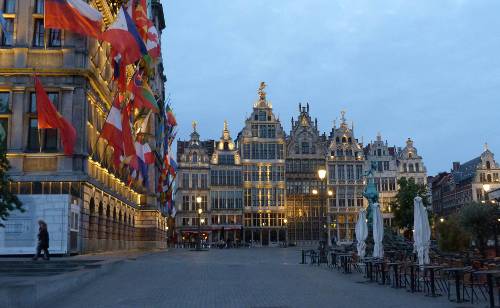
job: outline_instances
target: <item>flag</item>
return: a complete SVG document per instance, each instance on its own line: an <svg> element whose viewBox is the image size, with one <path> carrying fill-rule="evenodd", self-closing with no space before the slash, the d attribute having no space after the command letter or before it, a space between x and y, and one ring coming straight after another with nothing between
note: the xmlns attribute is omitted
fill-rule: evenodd
<svg viewBox="0 0 500 308"><path fill-rule="evenodd" d="M10 35L8 27L8 23L4 17L3 16L3 11L0 10L0 26L5 37L5 41L10 41L10 39L8 36Z"/></svg>
<svg viewBox="0 0 500 308"><path fill-rule="evenodd" d="M72 124L65 119L57 110L49 98L38 77L34 76L35 81L36 99L36 104L38 116L38 129L55 128L59 130L65 154L68 155L72 155L74 151L74 146L76 142L76 131Z"/></svg>
<svg viewBox="0 0 500 308"><path fill-rule="evenodd" d="M111 52L111 57L113 69L113 80L117 81L117 86L120 92L124 92L126 89L126 66L123 61L122 56L121 54L112 49Z"/></svg>
<svg viewBox="0 0 500 308"><path fill-rule="evenodd" d="M44 15L45 28L65 29L84 35L99 38L102 33L102 15L98 10L81 0L45 0Z"/></svg>
<svg viewBox="0 0 500 308"><path fill-rule="evenodd" d="M113 50L121 55L123 64L126 65L131 64L140 59L143 55L147 54L147 50L143 41L138 32L136 27L128 13L121 7L115 20L106 31L102 33L101 38L103 40L110 43Z"/></svg>
<svg viewBox="0 0 500 308"><path fill-rule="evenodd" d="M159 40L159 36L158 32L156 28L152 23L148 30L147 35L145 42L148 53L152 58L156 58L160 56L161 49Z"/></svg>
<svg viewBox="0 0 500 308"><path fill-rule="evenodd" d="M168 125L172 127L177 125L177 122L172 110L169 104L167 104L166 109L166 113L167 121Z"/></svg>
<svg viewBox="0 0 500 308"><path fill-rule="evenodd" d="M155 158L154 154L151 149L151 148L148 143L144 143L146 144L143 144L144 162L149 165L150 164L154 164L155 160Z"/></svg>
<svg viewBox="0 0 500 308"><path fill-rule="evenodd" d="M159 37L158 32L152 21L148 18L146 0L134 0L132 6L132 16L135 24L141 37L145 43L148 53L151 58L157 58L160 54L160 50Z"/></svg>
<svg viewBox="0 0 500 308"><path fill-rule="evenodd" d="M116 168L118 168L120 164L120 157L123 152L122 120L121 101L121 96L117 95L115 99L104 124L101 132L100 137L107 140L108 144L112 146L114 150L114 163Z"/></svg>
<svg viewBox="0 0 500 308"><path fill-rule="evenodd" d="M175 176L178 168L177 162L175 160L171 155L168 155L169 163L169 173L173 176Z"/></svg>
<svg viewBox="0 0 500 308"><path fill-rule="evenodd" d="M148 180L148 165L146 164L145 153L144 154L145 146L147 144L142 144L138 141L135 141L135 147L138 163L138 174L142 174L142 181L144 186L147 186Z"/></svg>
<svg viewBox="0 0 500 308"><path fill-rule="evenodd" d="M123 148L123 156L124 156L122 161L126 164L128 164L132 169L137 170L139 169L135 147L131 129L130 120L130 116L127 108L123 108L122 113L122 126Z"/></svg>
<svg viewBox="0 0 500 308"><path fill-rule="evenodd" d="M146 83L144 83L140 74L135 74L128 84L127 90L133 94L133 107L138 108L145 108L149 109L153 112L158 113L159 109L156 100L152 91Z"/></svg>
<svg viewBox="0 0 500 308"><path fill-rule="evenodd" d="M143 133L147 133L148 129L148 125L149 121L152 111L150 109L147 114L144 118L140 126L139 131L139 132Z"/></svg>

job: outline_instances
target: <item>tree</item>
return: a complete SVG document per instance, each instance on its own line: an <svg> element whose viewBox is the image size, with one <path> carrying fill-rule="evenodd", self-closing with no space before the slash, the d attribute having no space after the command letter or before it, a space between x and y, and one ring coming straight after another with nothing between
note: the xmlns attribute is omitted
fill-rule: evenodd
<svg viewBox="0 0 500 308"><path fill-rule="evenodd" d="M460 217L458 213L456 213L451 215L445 219L441 222L436 223L436 228L438 236L438 244L440 249L446 252L460 252L466 250L468 247L470 239L469 235L463 228L460 223Z"/></svg>
<svg viewBox="0 0 500 308"><path fill-rule="evenodd" d="M9 184L10 180L6 172L10 169L10 165L7 159L6 155L6 151L0 140L0 227L5 227L1 222L2 220L6 220L10 212L14 210L19 210L23 212L22 204L19 200L16 195L10 192L9 188Z"/></svg>
<svg viewBox="0 0 500 308"><path fill-rule="evenodd" d="M485 250L488 239L495 235L495 226L497 222L496 211L495 207L487 205L483 205L478 203L471 203L464 206L460 211L460 222L464 229L475 241L477 247L483 256L485 255Z"/></svg>
<svg viewBox="0 0 500 308"><path fill-rule="evenodd" d="M406 178L404 177L398 180L399 188L395 200L391 204L394 214L394 224L401 229L408 231L413 229L414 198L417 196L421 197L425 206L429 206L428 196L428 190L426 185L422 184L417 184L413 178Z"/></svg>

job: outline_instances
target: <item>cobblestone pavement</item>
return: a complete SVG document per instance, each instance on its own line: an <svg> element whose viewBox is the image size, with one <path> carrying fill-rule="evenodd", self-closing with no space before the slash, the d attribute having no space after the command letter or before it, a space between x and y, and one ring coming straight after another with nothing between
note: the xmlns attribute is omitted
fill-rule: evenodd
<svg viewBox="0 0 500 308"><path fill-rule="evenodd" d="M411 294L401 289L397 290L372 283L360 283L363 279L360 274L346 275L324 268L298 264L301 252L292 248L242 248L225 250L214 249L203 252L196 252L183 249L175 249L142 257L135 260L129 260L111 273L100 277L70 295L55 299L50 303L45 303L47 307L216 307L362 307L460 307L447 301L446 297L430 298L420 294Z"/></svg>

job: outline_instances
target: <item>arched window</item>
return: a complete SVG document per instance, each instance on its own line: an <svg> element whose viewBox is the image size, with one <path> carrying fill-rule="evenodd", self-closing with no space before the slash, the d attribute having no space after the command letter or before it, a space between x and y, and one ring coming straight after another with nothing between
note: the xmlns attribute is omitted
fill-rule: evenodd
<svg viewBox="0 0 500 308"><path fill-rule="evenodd" d="M407 172L407 165L405 162L403 165L403 172Z"/></svg>
<svg viewBox="0 0 500 308"><path fill-rule="evenodd" d="M408 158L410 158L410 160L413 156L413 153L409 152L408 154Z"/></svg>
<svg viewBox="0 0 500 308"><path fill-rule="evenodd" d="M198 157L196 152L192 154L192 162L194 163L198 162Z"/></svg>
<svg viewBox="0 0 500 308"><path fill-rule="evenodd" d="M414 172L414 165L413 164L409 164L408 166L409 168L409 172Z"/></svg>
<svg viewBox="0 0 500 308"><path fill-rule="evenodd" d="M377 156L382 156L382 150L381 149L377 149Z"/></svg>
<svg viewBox="0 0 500 308"><path fill-rule="evenodd" d="M415 163L415 170L416 172L420 172L420 167L419 163Z"/></svg>
<svg viewBox="0 0 500 308"><path fill-rule="evenodd" d="M350 143L352 143L352 138L350 136L348 139L349 144Z"/></svg>
<svg viewBox="0 0 500 308"><path fill-rule="evenodd" d="M224 142L223 148L225 149L223 150L229 150L228 142Z"/></svg>
<svg viewBox="0 0 500 308"><path fill-rule="evenodd" d="M342 137L342 143L346 143L347 142L347 138L346 137Z"/></svg>
<svg viewBox="0 0 500 308"><path fill-rule="evenodd" d="M490 161L486 161L486 169L491 169L491 165Z"/></svg>
<svg viewBox="0 0 500 308"><path fill-rule="evenodd" d="M492 182L492 178L491 174L487 174L487 182Z"/></svg>
<svg viewBox="0 0 500 308"><path fill-rule="evenodd" d="M340 138L338 137L336 137L336 142L339 143L340 142Z"/></svg>

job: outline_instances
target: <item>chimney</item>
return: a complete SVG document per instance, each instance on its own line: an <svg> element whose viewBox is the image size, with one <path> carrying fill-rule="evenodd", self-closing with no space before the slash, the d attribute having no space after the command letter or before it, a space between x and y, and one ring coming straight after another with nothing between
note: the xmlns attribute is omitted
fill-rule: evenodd
<svg viewBox="0 0 500 308"><path fill-rule="evenodd" d="M460 162L453 162L453 166L452 171L458 171L460 167Z"/></svg>

